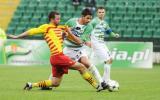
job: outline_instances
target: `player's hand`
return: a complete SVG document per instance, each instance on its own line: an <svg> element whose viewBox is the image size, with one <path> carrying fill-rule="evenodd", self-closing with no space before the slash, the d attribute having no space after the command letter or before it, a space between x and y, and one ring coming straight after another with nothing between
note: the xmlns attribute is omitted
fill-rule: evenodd
<svg viewBox="0 0 160 100"><path fill-rule="evenodd" d="M120 36L117 32L114 36L115 38L119 38Z"/></svg>
<svg viewBox="0 0 160 100"><path fill-rule="evenodd" d="M7 34L7 37L11 38L16 39L19 37L11 34Z"/></svg>

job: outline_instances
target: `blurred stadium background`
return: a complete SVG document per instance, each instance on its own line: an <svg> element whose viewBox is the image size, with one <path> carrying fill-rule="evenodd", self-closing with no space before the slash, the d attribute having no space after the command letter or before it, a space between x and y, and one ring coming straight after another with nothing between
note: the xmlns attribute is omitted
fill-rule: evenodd
<svg viewBox="0 0 160 100"><path fill-rule="evenodd" d="M129 42L127 41L146 42L153 42L153 57L154 69L148 71L140 69L141 70L135 69L128 69L124 70L120 69L113 69L113 78L117 79L120 83L125 85L123 90L118 93L112 93L111 94L102 93L102 95L93 93L91 88L88 93L83 89L79 91L73 97L69 96L69 99L71 100L80 95L85 95L82 99L91 100L97 99L102 100L106 99L118 100L116 99L122 100L126 99L131 100L130 96L133 97L133 100L158 100L159 98L157 92L160 91L158 87L158 82L160 82L159 77L160 65L159 67L160 59L160 0L96 0L95 8L99 6L104 6L107 10L107 14L106 19L113 30L114 31L120 34L121 37L119 39L111 38L104 38L108 41L124 41ZM83 1L76 10L72 4L72 0L0 0L0 26L6 33L11 34L19 34L30 28L35 27L48 22L47 17L48 13L53 10L57 10L61 13L62 17L61 23L63 24L69 19L73 17L79 17L82 9L87 6ZM15 74L18 72L14 69L9 67L5 67L4 65L0 65L1 66L0 77L2 76L0 83L2 83L8 77L6 73L8 72L15 75L11 81L15 82L19 85L15 85L13 89L10 83L7 91L4 85L9 83L5 82L0 88L6 92L1 92L0 99L12 99L6 95L13 96L13 100L21 99L23 100L23 96L28 99L36 99L35 97L36 95L38 99L42 99L40 95L36 94L35 91L28 94L20 92L20 89L25 81L29 80L33 81L38 79L42 79L46 78L49 72L43 70L49 70L45 68L40 67L38 71L37 68L31 67L27 68L23 68L15 67L25 73L22 78L18 75L24 73ZM61 87L56 94L56 99L63 100L67 99L67 95L72 95L72 92L66 93L69 89L73 90L75 92L74 88L78 88L79 87L69 88L66 87L69 85L69 80L73 81L72 78L75 73L69 77L70 79L63 85L64 87L62 90ZM33 77L33 75L27 76L29 74L24 71L29 70L32 74L36 70L35 74L42 73L42 75ZM43 39L40 35L36 36L28 37L25 39L32 39L30 40L39 39ZM53 94L47 91L46 93L37 91L40 94L46 94L46 96L53 95L50 97L54 98ZM136 83L137 79L134 75L138 73L139 77L138 79L143 81ZM65 98L59 97L62 96L58 92L62 92L64 88L64 93L62 93ZM146 91L154 92L155 89L155 93L150 94ZM16 96L10 95L16 91ZM131 74L133 80L128 80L131 78L126 75L130 76ZM86 95L90 95L95 98L92 98ZM46 99L50 99L52 98L44 97ZM141 89L143 93L140 94ZM27 97L31 95L32 98ZM131 84L134 83L135 87ZM77 81L76 84L80 84ZM117 77L117 72L118 74L119 77ZM15 77L16 81L13 80ZM85 85L84 87L89 87ZM85 94L80 93L85 92ZM18 91L15 90L18 88ZM67 79L64 80L67 81ZM124 95L124 97L121 96Z"/></svg>
<svg viewBox="0 0 160 100"><path fill-rule="evenodd" d="M160 12L160 1L158 0L117 0L97 0L95 6L105 6L108 12L107 13L106 19L111 27L114 31L120 33L121 37L121 38L117 39L113 39L111 38L108 40L119 41L146 41L153 42L154 44L154 62L160 62L159 59L160 54L157 52L160 52ZM19 34L32 27L36 27L47 22L47 16L49 12L53 10L57 10L61 12L62 18L62 24L66 22L69 19L73 17L77 17L79 16L82 9L86 6L85 2L81 2L81 6L80 4L76 10L72 4L72 0L60 0L62 1L56 0L0 0L0 12L1 16L0 19L1 25L0 27L6 31L6 33L17 34ZM41 36L35 36L28 38L31 39L41 39Z"/></svg>

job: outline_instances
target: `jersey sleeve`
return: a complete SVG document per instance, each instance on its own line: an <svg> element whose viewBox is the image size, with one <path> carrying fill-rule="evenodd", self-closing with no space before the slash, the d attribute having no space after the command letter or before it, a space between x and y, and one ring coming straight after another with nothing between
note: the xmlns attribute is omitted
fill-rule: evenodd
<svg viewBox="0 0 160 100"><path fill-rule="evenodd" d="M98 20L97 22L95 19L93 19L90 24L91 24L93 28L95 28L97 24Z"/></svg>
<svg viewBox="0 0 160 100"><path fill-rule="evenodd" d="M81 37L83 41L90 41L90 35L93 29L93 26L90 24L88 24L85 29L83 35Z"/></svg>
<svg viewBox="0 0 160 100"><path fill-rule="evenodd" d="M112 32L113 34L112 30L108 24L107 22L105 28L105 33L111 35Z"/></svg>
<svg viewBox="0 0 160 100"><path fill-rule="evenodd" d="M37 28L32 28L26 32L30 33L28 34L30 35L41 34L45 33L45 31L47 24L43 24L45 25L42 25Z"/></svg>

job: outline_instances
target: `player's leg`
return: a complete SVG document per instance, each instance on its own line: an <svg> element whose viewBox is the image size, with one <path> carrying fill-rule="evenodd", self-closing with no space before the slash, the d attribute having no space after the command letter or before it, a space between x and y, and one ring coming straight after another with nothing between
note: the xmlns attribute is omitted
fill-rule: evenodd
<svg viewBox="0 0 160 100"><path fill-rule="evenodd" d="M94 54L99 58L104 61L104 63L103 61L104 65L103 80L107 83L110 79L110 73L112 61L111 55L108 48L106 47L105 43L100 43L97 41L92 41L92 46Z"/></svg>
<svg viewBox="0 0 160 100"><path fill-rule="evenodd" d="M79 71L82 77L88 82L95 88L98 88L98 84L97 83L93 78L87 71L87 69L83 64L76 62L76 63L68 68L73 69Z"/></svg>
<svg viewBox="0 0 160 100"><path fill-rule="evenodd" d="M83 64L84 66L85 64L85 66L93 75L99 83L103 82L103 81L97 69L93 64L92 66L87 56L87 54L86 54L84 49L82 48L69 48L65 47L64 49L64 53L68 56L73 60L77 61Z"/></svg>
<svg viewBox="0 0 160 100"><path fill-rule="evenodd" d="M104 62L104 67L103 80L107 83L110 79L111 81L110 75L111 71L110 73L111 69L112 59L110 57L110 59Z"/></svg>
<svg viewBox="0 0 160 100"><path fill-rule="evenodd" d="M73 60L78 61L84 65L85 65L85 67L89 70L99 83L101 87L105 88L106 86L106 84L104 83L102 78L100 74L99 73L99 72L96 67L92 64L90 62L87 56L87 54L85 50L86 49L80 48L69 48L65 47L64 49L64 53L68 56Z"/></svg>
<svg viewBox="0 0 160 100"><path fill-rule="evenodd" d="M97 81L98 81L99 85L98 91L99 90L100 91L108 88L108 86L104 81L101 76L97 68L96 69L96 65L95 67L94 65L90 63L89 59L85 56L82 56L80 60L81 63L85 65L86 68L88 68L88 69L92 74ZM86 67L86 66L87 66L88 67Z"/></svg>
<svg viewBox="0 0 160 100"><path fill-rule="evenodd" d="M103 80L99 72L95 66L96 65L91 64L89 60L86 56L82 56L79 61L81 63L84 65L85 65L85 67L89 70L99 83L100 85L103 81Z"/></svg>
<svg viewBox="0 0 160 100"><path fill-rule="evenodd" d="M61 67L55 66L52 65L52 79L51 80L47 80L36 83L32 83L34 84L31 86L35 87L33 86L38 87L44 88L51 87L58 87L60 85L62 78L63 74L64 74L62 70L61 72Z"/></svg>
<svg viewBox="0 0 160 100"><path fill-rule="evenodd" d="M65 51L66 49L66 54L74 60L75 60L81 63L89 70L99 83L100 85L103 81L103 80L99 72L93 63L92 65L89 60L85 49L84 48L80 48L76 49L78 48L72 49L67 49L66 47Z"/></svg>
<svg viewBox="0 0 160 100"><path fill-rule="evenodd" d="M57 55L59 56L54 56L50 57L50 62L52 66L52 76L53 74L52 80L47 80L34 83L30 83L28 82L24 88L24 89L28 89L28 90L34 87L46 88L49 87L55 87L59 86L60 83L63 75L64 73L63 67L61 67L60 62L61 62L64 60L59 58L61 58L61 55Z"/></svg>
<svg viewBox="0 0 160 100"><path fill-rule="evenodd" d="M52 87L42 87L41 90L52 90ZM48 78L48 80L52 80L53 76L52 77L52 73L51 73Z"/></svg>
<svg viewBox="0 0 160 100"><path fill-rule="evenodd" d="M49 87L58 87L60 84L62 79L62 75L61 77L53 77L52 80L46 80L38 82L33 83L27 82L25 87L24 88L24 89L29 90L36 87L44 88Z"/></svg>
<svg viewBox="0 0 160 100"><path fill-rule="evenodd" d="M69 56L70 58L75 58L73 54L76 54L76 51L73 50L66 47L63 49L65 55ZM52 76L53 78L52 74L53 73L51 73L48 78L48 80L52 80ZM43 88L43 90L48 90L48 88ZM73 60L74 59L72 59L72 60Z"/></svg>
<svg viewBox="0 0 160 100"><path fill-rule="evenodd" d="M104 66L103 79L107 84L110 79L111 81L111 71L112 59L109 49L108 50L107 46L104 45L102 50L100 51L103 52L104 52L104 56L102 56L102 59L104 59Z"/></svg>

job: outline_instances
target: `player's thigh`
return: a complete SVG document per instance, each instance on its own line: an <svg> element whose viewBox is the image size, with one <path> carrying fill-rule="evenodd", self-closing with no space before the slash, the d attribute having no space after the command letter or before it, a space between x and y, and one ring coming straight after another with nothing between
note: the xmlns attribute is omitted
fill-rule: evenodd
<svg viewBox="0 0 160 100"><path fill-rule="evenodd" d="M84 65L78 62L75 63L75 64L69 67L69 69L77 70L81 72L85 71L86 69Z"/></svg>
<svg viewBox="0 0 160 100"><path fill-rule="evenodd" d="M99 45L94 47L93 50L94 54L99 58L102 60L107 61L111 59L111 54L108 48L105 44L101 44Z"/></svg>
<svg viewBox="0 0 160 100"><path fill-rule="evenodd" d="M91 64L87 56L82 56L79 61L81 63L87 68L89 68Z"/></svg>

